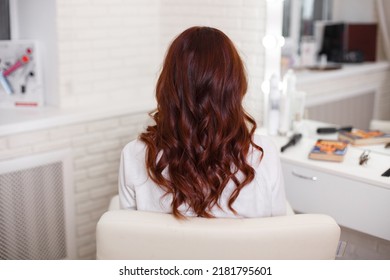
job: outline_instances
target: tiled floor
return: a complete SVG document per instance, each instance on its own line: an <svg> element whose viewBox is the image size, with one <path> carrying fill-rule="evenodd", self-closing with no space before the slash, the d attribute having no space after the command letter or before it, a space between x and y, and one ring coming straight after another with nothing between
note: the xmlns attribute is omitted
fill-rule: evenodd
<svg viewBox="0 0 390 280"><path fill-rule="evenodd" d="M390 241L374 237L370 235L355 231L347 228L341 227L341 234L340 241L346 242L345 250L340 250L342 251L336 259L343 260L356 260L360 259L367 260L390 260Z"/></svg>

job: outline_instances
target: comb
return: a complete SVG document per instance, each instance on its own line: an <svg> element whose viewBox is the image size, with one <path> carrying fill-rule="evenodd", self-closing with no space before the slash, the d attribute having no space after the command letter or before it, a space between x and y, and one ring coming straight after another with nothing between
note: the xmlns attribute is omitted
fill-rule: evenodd
<svg viewBox="0 0 390 280"><path fill-rule="evenodd" d="M390 167L388 170L384 172L381 176L388 177L390 177Z"/></svg>

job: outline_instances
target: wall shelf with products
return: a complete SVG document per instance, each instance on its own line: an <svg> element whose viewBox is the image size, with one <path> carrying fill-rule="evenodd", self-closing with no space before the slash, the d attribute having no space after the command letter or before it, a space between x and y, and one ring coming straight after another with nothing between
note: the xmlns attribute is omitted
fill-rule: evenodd
<svg viewBox="0 0 390 280"><path fill-rule="evenodd" d="M20 0L6 1L2 0L2 8L7 9L9 15L8 19L9 29L8 36L2 36L0 55L0 69L2 72L1 78L2 84L0 102L1 107L49 106L59 106L58 77L58 44L56 19L57 11L56 1L48 0Z"/></svg>

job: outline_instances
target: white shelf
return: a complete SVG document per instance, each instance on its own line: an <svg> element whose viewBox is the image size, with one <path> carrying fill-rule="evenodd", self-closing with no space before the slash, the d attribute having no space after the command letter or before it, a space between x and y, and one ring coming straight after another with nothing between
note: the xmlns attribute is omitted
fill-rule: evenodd
<svg viewBox="0 0 390 280"><path fill-rule="evenodd" d="M54 127L84 122L93 121L101 119L125 115L143 113L147 113L154 109L153 104L147 103L143 104L138 101L136 102L132 101L122 102L119 104L112 104L99 106L67 108L41 107L39 108L20 108L0 109L0 137L16 133L20 133L42 129L48 129Z"/></svg>
<svg viewBox="0 0 390 280"><path fill-rule="evenodd" d="M330 81L334 79L342 78L354 75L364 74L367 73L367 74L375 72L384 71L390 69L390 63L387 61L380 61L378 62L369 62L357 64L343 64L341 69L335 70L320 71L300 70L296 70L297 80L297 86L302 85L308 83L313 83L328 80Z"/></svg>

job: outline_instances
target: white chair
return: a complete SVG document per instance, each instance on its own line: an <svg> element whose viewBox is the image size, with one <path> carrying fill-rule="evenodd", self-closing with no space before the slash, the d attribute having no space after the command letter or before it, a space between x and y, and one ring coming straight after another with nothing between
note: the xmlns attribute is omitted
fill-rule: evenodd
<svg viewBox="0 0 390 280"><path fill-rule="evenodd" d="M123 210L118 210L118 202L117 197L112 200L109 211L102 215L97 225L97 259L142 259L146 260L157 259L297 259L334 259L340 235L340 229L336 222L329 216L317 214L304 214L265 218L231 219L222 218L210 219L193 217L185 220L178 220L169 214Z"/></svg>

